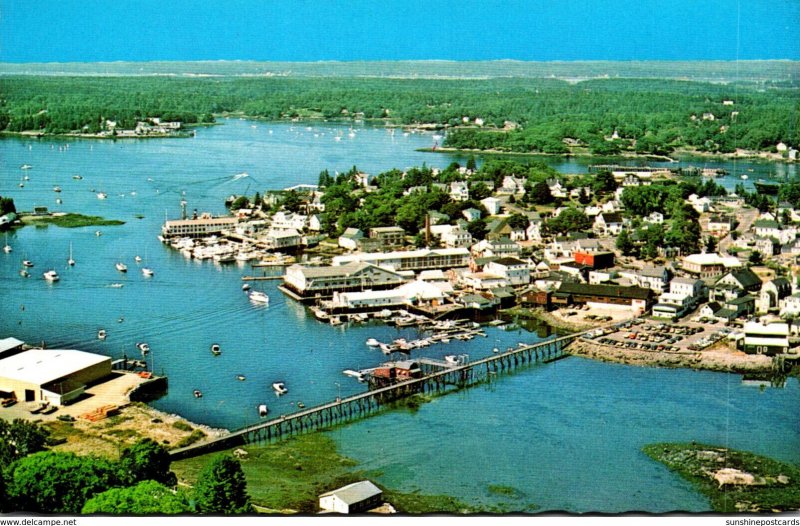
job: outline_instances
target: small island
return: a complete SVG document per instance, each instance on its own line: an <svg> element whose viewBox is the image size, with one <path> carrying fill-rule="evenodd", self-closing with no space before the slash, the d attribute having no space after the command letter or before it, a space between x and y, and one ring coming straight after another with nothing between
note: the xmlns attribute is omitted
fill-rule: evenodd
<svg viewBox="0 0 800 526"><path fill-rule="evenodd" d="M76 213L53 213L51 214L22 214L19 219L23 225L45 226L50 225L66 228L76 228L90 226L114 226L126 224L124 221L113 219L108 219L98 216L93 216Z"/></svg>
<svg viewBox="0 0 800 526"><path fill-rule="evenodd" d="M658 443L645 446L643 450L645 454L676 472L708 497L713 510L720 513L749 512L780 512L800 509L800 467L743 451L691 442L693 443Z"/></svg>

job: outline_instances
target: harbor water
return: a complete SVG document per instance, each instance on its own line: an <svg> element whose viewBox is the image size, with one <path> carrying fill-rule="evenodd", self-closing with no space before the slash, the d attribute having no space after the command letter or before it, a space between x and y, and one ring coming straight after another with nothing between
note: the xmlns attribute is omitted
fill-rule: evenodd
<svg viewBox="0 0 800 526"><path fill-rule="evenodd" d="M269 306L253 304L241 290L241 277L254 272L248 265L190 261L156 240L165 217L179 218L182 198L191 210L222 214L226 196L316 183L321 169L343 172L354 166L369 173L421 165L443 168L454 161L465 163L466 156L417 152L433 144L432 135L365 127L260 123L229 118L223 125L199 129L193 138L114 141L10 138L0 140L0 195L13 198L20 211L40 206L125 221L125 225L81 228L27 227L8 233L13 253L0 255L0 337L12 336L31 343L44 341L48 347L86 350L116 357L142 358L135 344L147 341L152 351L145 357L153 371L169 376L169 392L152 405L203 424L234 429L259 421L258 404L267 404L272 415L292 412L300 401L307 407L366 389L342 370L374 367L387 357L364 343L369 337L387 342L400 337L416 339L419 331L374 323L333 327L316 321L308 310L277 291L278 281L254 282L253 287L270 295ZM744 387L737 375L629 367L569 358L518 372L489 384L435 399L414 411L399 410L330 431L344 454L381 473L376 480L399 489L451 495L463 500L574 511L705 510L708 504L677 477L642 455L640 446L655 441L693 440L738 447L800 464L800 422L796 411L800 388L793 378L782 389ZM412 355L440 358L448 354L468 354L474 359L513 345L538 341L545 333L487 328L488 337L431 346ZM732 187L741 172L750 174L748 183L775 174L775 164L721 162L694 166L726 168L732 175L719 180ZM545 158L565 173L585 172L589 160ZM488 489L490 485L510 486L520 491L515 501ZM290 392L277 398L270 384L282 380ZM24 258L33 261L29 279L18 275ZM41 275L53 268L62 280L48 284ZM155 270L149 279L139 271L143 265ZM117 261L129 265L127 274L115 269ZM211 355L211 344L220 344L221 356ZM108 331L104 342L96 338L99 329ZM71 244L75 266L67 266Z"/></svg>

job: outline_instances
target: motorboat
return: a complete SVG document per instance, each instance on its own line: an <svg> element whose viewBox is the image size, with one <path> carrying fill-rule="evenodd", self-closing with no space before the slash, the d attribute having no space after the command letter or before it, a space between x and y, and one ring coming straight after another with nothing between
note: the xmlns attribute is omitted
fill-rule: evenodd
<svg viewBox="0 0 800 526"><path fill-rule="evenodd" d="M367 338L366 344L371 347L377 347L381 344L380 343L377 339L373 338L369 338L368 340Z"/></svg>
<svg viewBox="0 0 800 526"><path fill-rule="evenodd" d="M194 397L197 398L201 398L203 395L201 391L196 389L193 392Z"/></svg>
<svg viewBox="0 0 800 526"><path fill-rule="evenodd" d="M121 272L127 272L128 268L127 267L124 263L120 262L117 262L115 265L116 269Z"/></svg>
<svg viewBox="0 0 800 526"><path fill-rule="evenodd" d="M98 230L99 231L95 231L95 235L98 237L102 235L102 232Z"/></svg>
<svg viewBox="0 0 800 526"><path fill-rule="evenodd" d="M266 404L260 404L258 407L259 415L262 417L266 417L268 413L268 408Z"/></svg>
<svg viewBox="0 0 800 526"><path fill-rule="evenodd" d="M43 273L43 276L45 280L52 282L58 281L60 279L59 276L55 270L50 270Z"/></svg>
<svg viewBox="0 0 800 526"><path fill-rule="evenodd" d="M245 283L242 286L242 291L246 291L250 290L251 286L249 284Z"/></svg>
<svg viewBox="0 0 800 526"><path fill-rule="evenodd" d="M123 288L125 284L121 283L111 283L109 286L109 287L114 288Z"/></svg>
<svg viewBox="0 0 800 526"><path fill-rule="evenodd" d="M75 175L74 175L71 177L75 180L80 180L84 178L81 175L77 174Z"/></svg>
<svg viewBox="0 0 800 526"><path fill-rule="evenodd" d="M283 382L276 382L272 384L273 391L274 390L278 396L288 393L288 390Z"/></svg>
<svg viewBox="0 0 800 526"><path fill-rule="evenodd" d="M6 242L3 248L4 253L8 253L12 252L13 248L8 244L8 235L6 232L5 236L5 240Z"/></svg>
<svg viewBox="0 0 800 526"><path fill-rule="evenodd" d="M242 381L243 381L247 378L245 376L240 374L241 375L237 375L237 380Z"/></svg>
<svg viewBox="0 0 800 526"><path fill-rule="evenodd" d="M32 267L35 265L29 260L23 260L22 265L25 267Z"/></svg>
<svg viewBox="0 0 800 526"><path fill-rule="evenodd" d="M444 357L444 361L448 364L453 365L458 365L458 357L455 355L448 355Z"/></svg>
<svg viewBox="0 0 800 526"><path fill-rule="evenodd" d="M57 193L60 193L62 190L60 186L54 186L53 191Z"/></svg>
<svg viewBox="0 0 800 526"><path fill-rule="evenodd" d="M212 344L211 347L211 351L213 355L218 356L221 354L221 349L219 344Z"/></svg>
<svg viewBox="0 0 800 526"><path fill-rule="evenodd" d="M143 267L141 270L143 275L149 277L153 276L154 275L154 271L148 267Z"/></svg>
<svg viewBox="0 0 800 526"><path fill-rule="evenodd" d="M252 302L265 304L269 303L269 298L267 294L263 292L259 291L251 291L248 296Z"/></svg>
<svg viewBox="0 0 800 526"><path fill-rule="evenodd" d="M24 164L19 167L23 170L27 170L32 168L32 166L28 164Z"/></svg>
<svg viewBox="0 0 800 526"><path fill-rule="evenodd" d="M23 277L27 277L26 278L30 276L29 272L27 270L23 269L18 273Z"/></svg>
<svg viewBox="0 0 800 526"><path fill-rule="evenodd" d="M141 342L136 344L136 347L140 350L143 355L149 353L150 349L150 345L145 342Z"/></svg>
<svg viewBox="0 0 800 526"><path fill-rule="evenodd" d="M102 200L107 198L107 194L103 192L100 192L96 194L97 198Z"/></svg>
<svg viewBox="0 0 800 526"><path fill-rule="evenodd" d="M305 408L305 404L301 401L300 401L298 402L297 403L297 407L301 409Z"/></svg>
<svg viewBox="0 0 800 526"><path fill-rule="evenodd" d="M141 256L137 255L136 255L134 259L136 263L140 263L142 260Z"/></svg>
<svg viewBox="0 0 800 526"><path fill-rule="evenodd" d="M103 340L105 340L107 336L107 331L106 333L105 329L100 329L99 331L98 329L97 335L98 339Z"/></svg>

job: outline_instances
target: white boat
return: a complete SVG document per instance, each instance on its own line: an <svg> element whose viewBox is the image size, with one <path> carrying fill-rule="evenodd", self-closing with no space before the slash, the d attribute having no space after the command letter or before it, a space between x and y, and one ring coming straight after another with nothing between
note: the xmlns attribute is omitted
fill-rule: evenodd
<svg viewBox="0 0 800 526"><path fill-rule="evenodd" d="M50 270L48 271L43 273L43 276L45 280L52 282L58 281L60 279L56 271L54 270Z"/></svg>
<svg viewBox="0 0 800 526"><path fill-rule="evenodd" d="M70 247L69 256L68 262L67 262L69 266L73 266L75 265L75 261L73 258L72 243L70 243Z"/></svg>
<svg viewBox="0 0 800 526"><path fill-rule="evenodd" d="M342 324L343 322L339 316L334 316L330 317L330 324L334 326L337 326Z"/></svg>
<svg viewBox="0 0 800 526"><path fill-rule="evenodd" d="M142 261L142 260L141 256L137 255L134 258L135 262L138 263Z"/></svg>
<svg viewBox="0 0 800 526"><path fill-rule="evenodd" d="M219 344L212 344L210 349L213 355L218 356L221 354L221 349Z"/></svg>
<svg viewBox="0 0 800 526"><path fill-rule="evenodd" d="M278 396L288 393L288 390L283 382L276 382L272 384L273 391L274 390Z"/></svg>
<svg viewBox="0 0 800 526"><path fill-rule="evenodd" d="M32 168L32 166L28 164L24 164L19 167L23 170L27 170Z"/></svg>
<svg viewBox="0 0 800 526"><path fill-rule="evenodd" d="M35 265L29 260L23 260L22 265L25 267L32 267Z"/></svg>
<svg viewBox="0 0 800 526"><path fill-rule="evenodd" d="M241 381L245 381L246 377L245 376L240 374L241 375L237 375L237 380Z"/></svg>
<svg viewBox="0 0 800 526"><path fill-rule="evenodd" d="M150 350L150 345L145 342L141 342L136 344L137 348L140 350L143 355L147 354Z"/></svg>
<svg viewBox="0 0 800 526"><path fill-rule="evenodd" d="M747 180L748 178L749 177L745 174L744 174L739 177L743 180Z"/></svg>
<svg viewBox="0 0 800 526"><path fill-rule="evenodd" d="M366 377L364 372L348 369L343 371L343 374L355 378L360 382L362 382L366 381Z"/></svg>
<svg viewBox="0 0 800 526"><path fill-rule="evenodd" d="M98 237L102 235L102 232L98 230L98 231L95 232L95 235Z"/></svg>
<svg viewBox="0 0 800 526"><path fill-rule="evenodd" d="M127 267L124 263L120 262L117 262L115 265L116 269L121 272L127 272L128 268Z"/></svg>
<svg viewBox="0 0 800 526"><path fill-rule="evenodd" d="M259 415L262 417L266 417L268 413L268 409L266 404L260 404L258 407Z"/></svg>
<svg viewBox="0 0 800 526"><path fill-rule="evenodd" d="M193 396L196 398L201 398L203 395L201 391L196 389L193 392Z"/></svg>
<svg viewBox="0 0 800 526"><path fill-rule="evenodd" d="M26 278L30 276L29 272L27 270L23 269L18 273L23 277L27 277Z"/></svg>
<svg viewBox="0 0 800 526"><path fill-rule="evenodd" d="M97 335L98 339L103 340L105 340L107 336L107 334L105 330L103 329L99 329Z"/></svg>
<svg viewBox="0 0 800 526"><path fill-rule="evenodd" d="M242 286L242 290L245 291L251 290L250 289L251 287L248 283L244 283Z"/></svg>
<svg viewBox="0 0 800 526"><path fill-rule="evenodd" d="M154 271L148 267L143 267L141 270L143 275L147 277L151 277L154 275Z"/></svg>
<svg viewBox="0 0 800 526"><path fill-rule="evenodd" d="M5 236L5 240L6 242L4 248L3 246L3 250L5 253L9 253L13 251L12 247L8 244L8 235L6 232Z"/></svg>
<svg viewBox="0 0 800 526"><path fill-rule="evenodd" d="M444 361L449 364L452 365L458 365L458 359L456 355L448 355L444 357Z"/></svg>
<svg viewBox="0 0 800 526"><path fill-rule="evenodd" d="M374 317L379 319L388 318L392 316L392 311L388 309L384 309L374 314Z"/></svg>
<svg viewBox="0 0 800 526"><path fill-rule="evenodd" d="M62 190L60 186L54 186L53 191L57 193L60 193Z"/></svg>
<svg viewBox="0 0 800 526"><path fill-rule="evenodd" d="M77 174L75 175L74 175L71 177L75 180L80 180L84 178L81 175Z"/></svg>
<svg viewBox="0 0 800 526"><path fill-rule="evenodd" d="M103 192L100 192L96 194L96 195L98 199L105 199L107 198L107 194Z"/></svg>
<svg viewBox="0 0 800 526"><path fill-rule="evenodd" d="M112 288L121 288L125 285L122 283L113 283L109 285Z"/></svg>
<svg viewBox="0 0 800 526"><path fill-rule="evenodd" d="M368 340L367 338L366 344L371 347L377 347L381 344L380 343L377 339L373 338L369 338Z"/></svg>
<svg viewBox="0 0 800 526"><path fill-rule="evenodd" d="M251 291L248 296L250 300L256 303L261 303L265 304L269 303L269 298L267 294L263 292L259 291Z"/></svg>

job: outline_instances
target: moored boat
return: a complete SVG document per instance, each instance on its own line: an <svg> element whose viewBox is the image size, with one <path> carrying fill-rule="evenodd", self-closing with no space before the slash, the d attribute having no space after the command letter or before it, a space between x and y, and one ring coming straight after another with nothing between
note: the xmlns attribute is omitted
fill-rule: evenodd
<svg viewBox="0 0 800 526"><path fill-rule="evenodd" d="M149 353L150 349L150 345L145 342L140 342L136 344L136 347L140 350L143 355Z"/></svg>
<svg viewBox="0 0 800 526"><path fill-rule="evenodd" d="M221 349L219 344L212 344L210 349L213 355L218 356L221 354Z"/></svg>
<svg viewBox="0 0 800 526"><path fill-rule="evenodd" d="M268 408L266 404L260 404L258 407L259 415L262 417L266 417L268 413Z"/></svg>
<svg viewBox="0 0 800 526"><path fill-rule="evenodd" d="M96 196L97 198L102 200L107 198L107 194L103 192L100 192L96 194Z"/></svg>
<svg viewBox="0 0 800 526"><path fill-rule="evenodd" d="M52 282L58 281L60 278L56 271L54 270L50 270L43 273L43 276L45 280Z"/></svg>
<svg viewBox="0 0 800 526"><path fill-rule="evenodd" d="M28 260L23 260L22 265L25 267L33 267L34 265L32 261Z"/></svg>
<svg viewBox="0 0 800 526"><path fill-rule="evenodd" d="M366 340L366 345L367 345L371 347L377 347L381 344L380 343L377 339L373 338L370 338Z"/></svg>
<svg viewBox="0 0 800 526"><path fill-rule="evenodd" d="M269 298L267 294L261 291L251 291L248 296L252 302L265 304L269 303Z"/></svg>
<svg viewBox="0 0 800 526"><path fill-rule="evenodd" d="M154 275L154 271L151 268L147 267L143 267L141 270L143 275L149 277L153 276Z"/></svg>
<svg viewBox="0 0 800 526"><path fill-rule="evenodd" d="M121 262L117 262L115 265L116 269L121 272L127 272L128 268L126 267L128 266Z"/></svg>
<svg viewBox="0 0 800 526"><path fill-rule="evenodd" d="M107 336L107 331L106 333L105 329L100 329L99 331L98 329L97 335L98 339L103 340L105 340Z"/></svg>
<svg viewBox="0 0 800 526"><path fill-rule="evenodd" d="M240 374L241 375L237 375L237 380L242 381L243 381L247 378L245 376Z"/></svg>
<svg viewBox="0 0 800 526"><path fill-rule="evenodd" d="M285 386L284 382L276 382L272 384L273 391L274 390L278 396L288 393L288 389Z"/></svg>
<svg viewBox="0 0 800 526"><path fill-rule="evenodd" d="M758 193L770 195L776 195L780 188L780 184L775 182L758 181L754 181L754 186Z"/></svg>
<svg viewBox="0 0 800 526"><path fill-rule="evenodd" d="M201 391L196 389L193 392L194 397L197 398L201 398L203 395Z"/></svg>

